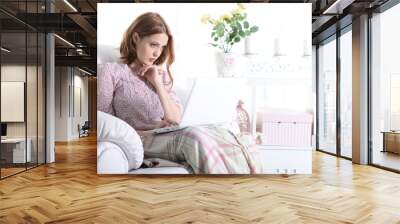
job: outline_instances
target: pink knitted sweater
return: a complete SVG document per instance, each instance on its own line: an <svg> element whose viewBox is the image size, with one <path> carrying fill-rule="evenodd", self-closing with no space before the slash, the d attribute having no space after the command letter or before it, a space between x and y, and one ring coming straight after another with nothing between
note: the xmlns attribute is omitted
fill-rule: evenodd
<svg viewBox="0 0 400 224"><path fill-rule="evenodd" d="M105 63L107 64L98 65L97 86L98 86L97 93L98 110L111 114L123 120L132 126L135 130L147 130L152 128L154 122L161 121L164 116L164 111L158 95L153 87L148 81L140 79L131 69L128 65L117 63ZM170 90L169 93L171 97L179 106L182 112L182 106L174 91ZM169 82L168 75L164 71L163 76L164 84L167 86L166 89L171 89L167 85Z"/></svg>

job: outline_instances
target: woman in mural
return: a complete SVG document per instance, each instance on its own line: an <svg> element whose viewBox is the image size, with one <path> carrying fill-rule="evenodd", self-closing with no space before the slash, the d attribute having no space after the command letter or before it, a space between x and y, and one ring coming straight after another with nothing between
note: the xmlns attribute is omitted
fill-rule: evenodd
<svg viewBox="0 0 400 224"><path fill-rule="evenodd" d="M139 16L126 30L120 47L121 63L107 63L99 66L98 77L98 110L111 114L125 121L141 135L144 149L145 158L161 158L188 165L193 173L258 173L260 169L253 152L254 148L245 145L227 129L214 125L190 127L180 130L162 134L143 134L144 131L180 123L183 109L180 101L173 90L173 77L169 68L174 61L173 37L169 28L165 21L159 14L150 12Z"/></svg>

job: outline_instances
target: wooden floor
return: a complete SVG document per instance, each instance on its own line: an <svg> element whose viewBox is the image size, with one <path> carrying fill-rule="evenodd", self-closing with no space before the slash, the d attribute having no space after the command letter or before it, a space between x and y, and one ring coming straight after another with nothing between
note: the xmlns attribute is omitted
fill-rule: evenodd
<svg viewBox="0 0 400 224"><path fill-rule="evenodd" d="M400 170L400 154L398 154L390 152L382 152L377 150L377 151L374 152L373 157L373 163L379 165L386 167L388 167L396 170Z"/></svg>
<svg viewBox="0 0 400 224"><path fill-rule="evenodd" d="M0 168L1 170L1 176L2 178L5 177L21 172L25 170L26 170L25 167L23 168Z"/></svg>
<svg viewBox="0 0 400 224"><path fill-rule="evenodd" d="M37 164L30 163L30 165L28 162L27 167L25 167L25 164L18 164L18 167L14 167L0 168L1 174L1 178L4 178L24 171L27 169L31 169L37 166Z"/></svg>
<svg viewBox="0 0 400 224"><path fill-rule="evenodd" d="M124 175L112 176L100 176L96 174L96 138L84 138L83 140L66 144L57 144L56 163L39 167L0 181L0 223L178 223L374 223L400 223L400 175L373 167L354 165L349 161L318 152L314 153L313 175L276 176L272 175L250 176L128 176Z"/></svg>

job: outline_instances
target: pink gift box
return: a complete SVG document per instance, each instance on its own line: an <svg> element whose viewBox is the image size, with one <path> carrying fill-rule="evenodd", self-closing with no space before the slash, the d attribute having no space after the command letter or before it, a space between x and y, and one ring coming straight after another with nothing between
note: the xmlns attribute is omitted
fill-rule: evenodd
<svg viewBox="0 0 400 224"><path fill-rule="evenodd" d="M313 116L309 113L296 112L270 111L260 113L261 124L262 138L262 145L287 146L305 146L309 147L312 143L312 132Z"/></svg>

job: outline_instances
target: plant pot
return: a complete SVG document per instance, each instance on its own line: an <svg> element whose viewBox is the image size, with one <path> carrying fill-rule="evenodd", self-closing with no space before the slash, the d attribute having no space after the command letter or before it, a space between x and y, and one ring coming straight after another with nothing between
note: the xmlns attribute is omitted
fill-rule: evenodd
<svg viewBox="0 0 400 224"><path fill-rule="evenodd" d="M239 69L240 55L239 55L235 53L231 53L217 52L216 55L216 62L218 75L221 77L235 77L239 76Z"/></svg>

